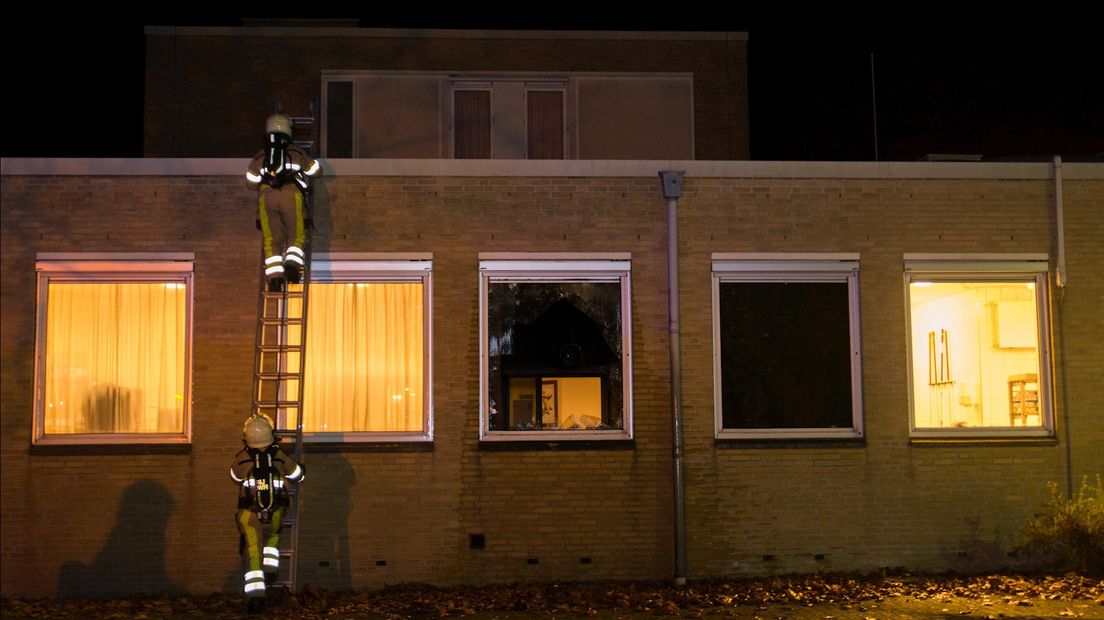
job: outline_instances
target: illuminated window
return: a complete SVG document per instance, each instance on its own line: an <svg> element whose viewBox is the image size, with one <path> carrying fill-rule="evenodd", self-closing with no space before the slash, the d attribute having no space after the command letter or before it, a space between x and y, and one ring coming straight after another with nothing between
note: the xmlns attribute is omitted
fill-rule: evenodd
<svg viewBox="0 0 1104 620"><path fill-rule="evenodd" d="M192 295L192 254L117 254L39 254L36 264L38 283L34 431L35 444L116 443L180 443L190 441L190 362Z"/></svg>
<svg viewBox="0 0 1104 620"><path fill-rule="evenodd" d="M486 440L567 439L619 439L631 437L630 284L630 262L627 255L581 260L536 257L506 258L484 255L480 261L481 309L481 437Z"/></svg>
<svg viewBox="0 0 1104 620"><path fill-rule="evenodd" d="M427 259L394 260L360 259L353 255L316 255L312 262L303 409L304 431L312 441L415 441L432 439L429 360L430 344L430 282L432 261Z"/></svg>
<svg viewBox="0 0 1104 620"><path fill-rule="evenodd" d="M1049 435L1053 427L1049 402L1050 387L1047 332L1046 280L1047 264L1044 256L1022 260L998 260L959 258L906 257L905 271L909 309L912 430L914 436L1013 435Z"/></svg>
<svg viewBox="0 0 1104 620"><path fill-rule="evenodd" d="M862 435L862 401L858 309L858 255L797 255L717 254L713 255L714 340L716 436L720 438L807 438L856 437Z"/></svg>

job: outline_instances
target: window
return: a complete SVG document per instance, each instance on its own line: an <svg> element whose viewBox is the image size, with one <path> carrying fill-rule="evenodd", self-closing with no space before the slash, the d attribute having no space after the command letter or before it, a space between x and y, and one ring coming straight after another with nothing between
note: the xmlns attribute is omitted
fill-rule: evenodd
<svg viewBox="0 0 1104 620"><path fill-rule="evenodd" d="M355 71L322 71L319 137L323 157L416 159L635 159L681 160L694 158L694 79L692 73L622 72L581 72Z"/></svg>
<svg viewBox="0 0 1104 620"><path fill-rule="evenodd" d="M492 156L491 143L491 89L458 89L453 92L453 134L454 140L453 149L454 159L486 159Z"/></svg>
<svg viewBox="0 0 1104 620"><path fill-rule="evenodd" d="M527 159L564 159L564 135L565 131L564 108L564 90L527 90Z"/></svg>
<svg viewBox="0 0 1104 620"><path fill-rule="evenodd" d="M35 444L184 443L190 441L190 375L193 256L189 254L112 254L38 254L36 265L38 280L34 430L33 440Z"/></svg>
<svg viewBox="0 0 1104 620"><path fill-rule="evenodd" d="M304 432L314 441L419 441L432 439L430 383L430 284L432 261L427 257L385 258L375 255L315 254L312 260L303 410Z"/></svg>
<svg viewBox="0 0 1104 620"><path fill-rule="evenodd" d="M714 357L716 430L717 438L845 438L862 436L862 401L858 306L858 256L853 254L713 254Z"/></svg>
<svg viewBox="0 0 1104 620"><path fill-rule="evenodd" d="M1019 435L1048 435L1052 433L1046 293L1047 260L1045 256L981 258L905 255L905 275L908 303L912 425L912 436L945 437Z"/></svg>
<svg viewBox="0 0 1104 620"><path fill-rule="evenodd" d="M523 255L480 255L481 438L485 440L631 439L631 376L630 263L628 255L619 254L585 258Z"/></svg>
<svg viewBox="0 0 1104 620"><path fill-rule="evenodd" d="M565 151L565 89L562 82L532 82L515 79L500 79L485 81L453 81L452 123L453 157L457 159L518 158L539 159L563 159Z"/></svg>

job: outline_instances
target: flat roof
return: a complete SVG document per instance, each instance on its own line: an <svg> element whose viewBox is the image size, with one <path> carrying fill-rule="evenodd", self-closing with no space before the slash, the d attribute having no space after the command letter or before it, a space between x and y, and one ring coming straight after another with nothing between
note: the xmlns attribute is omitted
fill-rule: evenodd
<svg viewBox="0 0 1104 620"><path fill-rule="evenodd" d="M547 177L656 177L661 170L678 170L693 178L955 179L1049 179L1054 177L1054 162L824 162L660 160L515 160L497 159L475 160L431 159L322 159L326 176ZM2 158L0 162L0 176L144 176L243 176L250 160L246 158ZM1064 178L1104 180L1104 163L1076 163L1062 162Z"/></svg>
<svg viewBox="0 0 1104 620"><path fill-rule="evenodd" d="M533 39L556 40L654 40L748 41L748 32L692 31L621 31L599 30L540 30L444 29L367 28L335 26L330 23L323 23L317 26L304 26L268 25L221 27L197 26L145 26L144 31L147 36L226 36L249 37L354 37L377 38L433 39Z"/></svg>

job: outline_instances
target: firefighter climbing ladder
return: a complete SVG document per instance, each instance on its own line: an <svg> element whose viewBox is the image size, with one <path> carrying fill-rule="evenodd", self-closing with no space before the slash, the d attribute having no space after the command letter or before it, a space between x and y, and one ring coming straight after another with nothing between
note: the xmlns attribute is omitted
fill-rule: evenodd
<svg viewBox="0 0 1104 620"><path fill-rule="evenodd" d="M309 269L304 269L301 284L288 283L282 292L269 292L265 278L261 277L254 368L254 409L268 415L276 424L275 434L278 439L291 439L294 443L294 450L288 450L298 463L303 461L302 411L309 282ZM299 533L300 484L293 484L289 486L290 504L283 517L280 549L281 569L276 585L295 591L297 571L297 552ZM306 264L310 266L310 246L308 241L305 248L307 256Z"/></svg>
<svg viewBox="0 0 1104 620"><path fill-rule="evenodd" d="M290 451L297 462L303 462L302 412L311 249L309 235L304 246L306 267L302 273L302 281L298 284L287 283L281 292L269 292L265 276L260 278L258 303L253 402L254 408L269 416L276 423L275 436L279 439L292 439L295 449ZM301 489L299 484L289 485L290 504L283 517L280 549L281 569L277 586L283 586L294 592L297 585L297 554L299 534L299 511L301 504ZM291 117L294 132L293 141L313 157L317 156L318 134L316 104L313 100L309 106L309 115ZM312 210L312 196L308 193L304 207L308 215Z"/></svg>

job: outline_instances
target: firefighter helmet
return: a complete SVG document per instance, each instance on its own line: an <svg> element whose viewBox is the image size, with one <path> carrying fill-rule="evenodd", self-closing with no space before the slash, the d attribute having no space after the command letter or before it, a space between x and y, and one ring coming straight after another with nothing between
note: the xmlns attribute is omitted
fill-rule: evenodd
<svg viewBox="0 0 1104 620"><path fill-rule="evenodd" d="M246 420L243 429L243 437L247 445L251 448L258 449L262 449L266 448L274 443L273 423L269 417L263 414L258 412Z"/></svg>
<svg viewBox="0 0 1104 620"><path fill-rule="evenodd" d="M266 135L277 134L285 136L290 139L292 132L292 128L293 124L290 118L284 114L280 113L276 113L268 117L266 121Z"/></svg>

